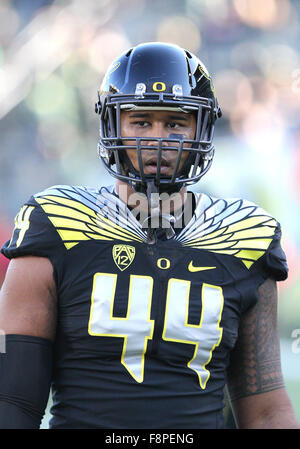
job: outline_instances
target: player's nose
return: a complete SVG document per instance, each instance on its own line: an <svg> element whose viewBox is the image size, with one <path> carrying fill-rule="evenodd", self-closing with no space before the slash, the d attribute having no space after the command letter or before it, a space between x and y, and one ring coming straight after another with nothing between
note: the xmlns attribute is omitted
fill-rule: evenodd
<svg viewBox="0 0 300 449"><path fill-rule="evenodd" d="M169 136L170 131L168 130L163 122L159 121L154 121L156 122L153 122L150 130L148 136L147 135L148 140L143 142L143 144L151 146L158 146L158 141L154 139L167 139ZM170 146L170 141L169 143L167 140L162 142L162 146L165 147ZM150 140L152 136L154 140Z"/></svg>
<svg viewBox="0 0 300 449"><path fill-rule="evenodd" d="M149 131L149 136L147 137L160 138L164 138L168 136L168 131L164 125L165 124L161 121L157 120L158 121L153 121L151 128Z"/></svg>

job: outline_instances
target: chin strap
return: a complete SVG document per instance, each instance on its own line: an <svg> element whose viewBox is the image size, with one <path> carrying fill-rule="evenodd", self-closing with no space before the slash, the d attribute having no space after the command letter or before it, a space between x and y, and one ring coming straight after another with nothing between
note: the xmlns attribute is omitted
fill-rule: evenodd
<svg viewBox="0 0 300 449"><path fill-rule="evenodd" d="M150 214L144 221L141 227L147 231L147 243L152 244L156 243L156 231L159 227L165 230L167 239L172 238L175 234L174 228L175 218L173 215L161 213L161 207L160 202L159 191L153 179L149 182L147 182L147 196Z"/></svg>

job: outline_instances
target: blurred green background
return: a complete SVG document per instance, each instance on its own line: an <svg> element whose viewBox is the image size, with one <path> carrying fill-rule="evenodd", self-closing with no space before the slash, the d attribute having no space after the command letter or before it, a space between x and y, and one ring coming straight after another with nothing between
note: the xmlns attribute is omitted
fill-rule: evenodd
<svg viewBox="0 0 300 449"><path fill-rule="evenodd" d="M131 46L147 41L162 41L176 43L190 50L202 59L213 77L217 95L223 111L223 117L217 125L215 141L216 151L214 163L209 172L193 190L208 192L215 196L242 197L258 203L281 222L283 229L282 243L288 258L290 273L288 280L279 284L279 329L281 341L283 371L293 404L300 420L300 235L299 230L300 204L300 74L299 35L300 1L294 0L18 0L0 0L0 245L10 237L14 217L19 208L30 195L54 184L67 184L96 186L112 183L96 156L98 119L93 109L102 76L112 60ZM7 266L5 258L0 255L0 286ZM47 427L47 417L42 427Z"/></svg>

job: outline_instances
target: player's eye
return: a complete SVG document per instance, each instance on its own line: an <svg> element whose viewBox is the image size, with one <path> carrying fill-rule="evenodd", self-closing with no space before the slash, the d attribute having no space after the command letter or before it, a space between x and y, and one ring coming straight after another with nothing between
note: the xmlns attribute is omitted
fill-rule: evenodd
<svg viewBox="0 0 300 449"><path fill-rule="evenodd" d="M173 129L179 126L179 124L174 122L170 122L168 125L169 127Z"/></svg>
<svg viewBox="0 0 300 449"><path fill-rule="evenodd" d="M132 123L132 124L142 128L147 127L149 124L149 122L145 121L136 121Z"/></svg>
<svg viewBox="0 0 300 449"><path fill-rule="evenodd" d="M168 126L168 128L174 129L178 128L182 127L180 128L187 126L183 123L179 122L169 122L167 126Z"/></svg>

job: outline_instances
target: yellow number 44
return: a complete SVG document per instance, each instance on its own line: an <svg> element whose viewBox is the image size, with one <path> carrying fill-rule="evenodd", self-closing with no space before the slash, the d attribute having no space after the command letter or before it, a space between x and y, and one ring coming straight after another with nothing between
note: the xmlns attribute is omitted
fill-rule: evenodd
<svg viewBox="0 0 300 449"><path fill-rule="evenodd" d="M125 318L113 317L113 310L117 287L118 274L102 273L96 273L94 277L88 330L90 335L106 337L116 337L123 338L123 348L121 358L121 362L133 378L140 383L144 380L145 356L148 340L153 339L154 321L150 319L153 287L153 278L149 276L130 275L128 306ZM222 329L220 325L224 302L222 288L207 284L203 284L201 297L202 309L199 325L188 324L188 316L190 292L190 281L171 278L168 282L166 309L162 338L166 341L194 345L195 349L192 359L188 361L187 366L198 374L200 388L205 389L210 373L205 366L210 362L213 350L220 344L222 337Z"/></svg>

